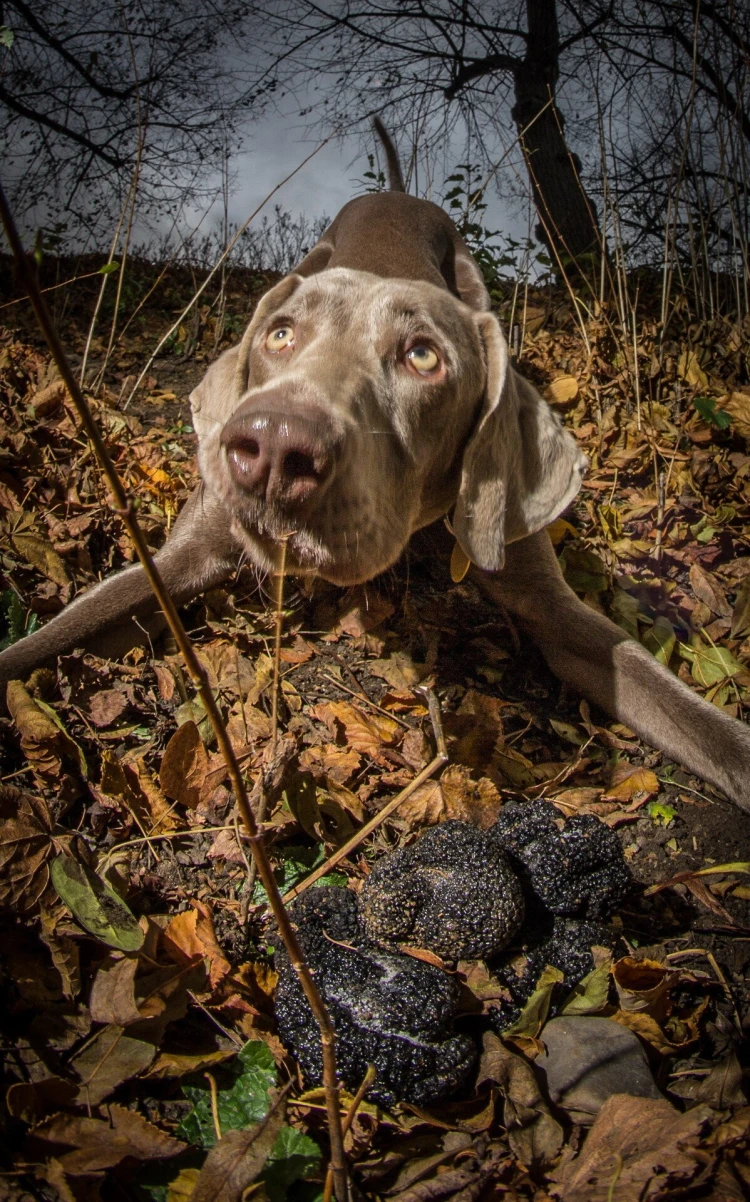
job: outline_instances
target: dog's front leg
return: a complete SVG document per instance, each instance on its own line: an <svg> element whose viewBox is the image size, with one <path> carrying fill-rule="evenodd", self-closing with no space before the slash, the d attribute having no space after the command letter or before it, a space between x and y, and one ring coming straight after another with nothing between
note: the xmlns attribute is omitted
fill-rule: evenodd
<svg viewBox="0 0 750 1202"><path fill-rule="evenodd" d="M555 674L620 720L648 743L726 793L740 807L750 811L750 729L702 699L610 620L586 606L566 584L546 532L541 532L508 546L505 568L494 576L474 569L472 578L484 594L495 599L520 618L521 623L538 644Z"/></svg>
<svg viewBox="0 0 750 1202"><path fill-rule="evenodd" d="M166 625L143 568L137 564L110 577L84 593L38 631L22 639L0 654L0 689L11 679L23 679L36 668L80 647L104 657L116 657L158 635ZM174 600L180 604L227 579L238 564L240 550L230 532L230 516L199 485L184 506L167 541L154 557L162 577Z"/></svg>

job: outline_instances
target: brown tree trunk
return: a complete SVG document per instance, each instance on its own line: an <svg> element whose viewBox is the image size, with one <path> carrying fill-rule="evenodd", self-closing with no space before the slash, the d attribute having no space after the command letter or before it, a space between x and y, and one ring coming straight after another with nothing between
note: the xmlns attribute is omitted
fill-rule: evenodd
<svg viewBox="0 0 750 1202"><path fill-rule="evenodd" d="M595 206L587 196L579 174L580 162L567 146L564 135L564 120L555 103L555 90L558 78L559 40L555 0L526 0L528 31L526 56L513 71L516 101L513 112L528 170L534 198L540 220L538 236L549 247L555 270L576 271L588 275L601 254L601 240Z"/></svg>

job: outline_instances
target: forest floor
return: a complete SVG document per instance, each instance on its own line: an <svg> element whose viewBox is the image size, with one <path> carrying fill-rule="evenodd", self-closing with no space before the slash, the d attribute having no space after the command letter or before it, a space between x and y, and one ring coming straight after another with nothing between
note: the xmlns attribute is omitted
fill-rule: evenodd
<svg viewBox="0 0 750 1202"><path fill-rule="evenodd" d="M745 1091L750 1003L750 817L558 683L532 645L466 581L450 580L451 538L440 528L418 536L392 572L352 591L287 582L280 659L279 732L272 749L275 604L249 571L190 606L188 625L250 782L263 770L277 781L267 818L268 846L283 888L296 885L413 779L435 753L421 683L435 690L447 739L449 762L326 879L358 890L377 858L432 823L459 817L486 831L509 799L546 798L565 816L591 813L617 832L634 882L612 919L622 953L580 1012L603 1016L637 1032L663 1101L635 1098L591 1133L529 1086L527 1068L541 1052L549 1000L488 1058L487 1015L493 1003L486 967L460 963L466 1010L458 1022L486 1051L460 1096L427 1108L362 1103L345 1141L356 1188L367 1198L421 1199L740 1199L750 1185L750 1114ZM322 1197L326 1144L321 1092L308 1088L275 1031L275 976L265 892L249 878L249 859L221 758L179 659L165 643L112 662L76 652L16 687L12 718L3 717L0 856L4 1100L0 1116L0 1199L216 1199ZM586 323L587 346L564 293L540 289L529 293L520 368L548 397L590 458L591 468L579 500L550 530L568 580L590 605L612 616L709 702L744 720L750 699L750 330L720 317L693 322L677 314L661 357L644 287L636 374L606 311ZM133 560L133 551L68 399L23 305L0 313L0 547L4 611L11 640L57 612L82 588ZM122 404L151 349L186 297L184 280L160 291L117 345L92 405L151 544L158 547L197 478L187 396L221 346L237 340L262 279L251 277L231 285L226 333L218 340L210 307L157 358L129 409ZM258 1122L278 1081L292 1084L261 1183L250 1187L258 1166L222 1195L199 1171L218 1136ZM95 281L57 314L71 361L80 364ZM89 378L106 351L104 334L93 343ZM120 914L104 884L127 904Z"/></svg>

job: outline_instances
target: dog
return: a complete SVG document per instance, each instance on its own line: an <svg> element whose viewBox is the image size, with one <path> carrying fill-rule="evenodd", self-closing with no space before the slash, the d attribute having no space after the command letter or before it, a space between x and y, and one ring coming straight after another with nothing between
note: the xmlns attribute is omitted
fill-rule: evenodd
<svg viewBox="0 0 750 1202"><path fill-rule="evenodd" d="M617 626L579 600L564 581L545 528L569 505L581 487L586 461L573 438L532 385L513 369L500 323L492 313L480 270L446 212L405 192L395 148L381 127L392 189L350 200L295 270L264 294L239 345L223 353L191 395L201 479L155 561L177 604L228 580L244 556L265 572L278 570L283 542L288 573L319 576L340 586L366 581L394 564L415 531L446 515L479 590L508 610L535 639L554 672L656 747L750 811L750 729L700 698ZM133 565L82 594L50 622L0 654L0 682L26 677L34 668L78 647L113 658L164 627L142 567Z"/></svg>

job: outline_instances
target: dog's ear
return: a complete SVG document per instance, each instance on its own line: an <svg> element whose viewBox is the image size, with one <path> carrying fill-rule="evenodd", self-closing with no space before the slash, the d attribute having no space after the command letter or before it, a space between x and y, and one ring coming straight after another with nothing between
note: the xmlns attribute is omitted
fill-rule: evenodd
<svg viewBox="0 0 750 1202"><path fill-rule="evenodd" d="M453 531L466 555L482 569L494 571L502 569L506 544L523 538L546 526L569 504L580 488L586 460L572 437L533 386L517 374L510 365L507 344L495 316L477 313L475 319L486 354L486 381L484 399L478 422L464 453L459 494L453 517Z"/></svg>
<svg viewBox="0 0 750 1202"><path fill-rule="evenodd" d="M460 299L471 308L479 312L486 312L490 310L491 304L489 295L479 266L462 239L457 237L454 247L454 270L456 291Z"/></svg>

